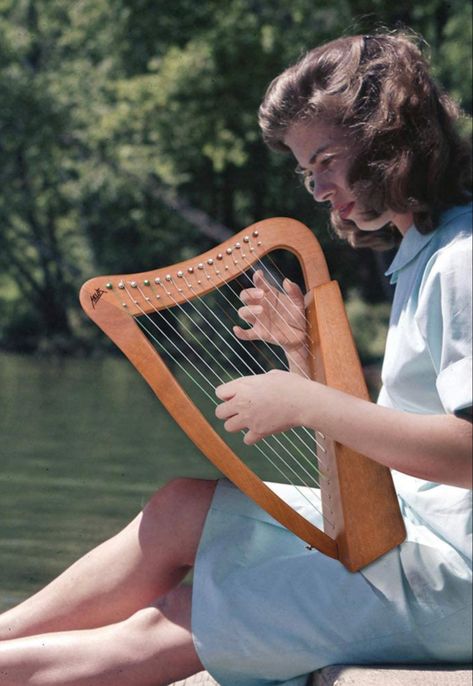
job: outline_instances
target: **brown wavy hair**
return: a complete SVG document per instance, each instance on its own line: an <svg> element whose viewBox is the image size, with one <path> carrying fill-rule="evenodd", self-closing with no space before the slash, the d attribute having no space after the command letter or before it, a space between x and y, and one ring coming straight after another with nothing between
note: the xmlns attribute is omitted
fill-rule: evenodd
<svg viewBox="0 0 473 686"><path fill-rule="evenodd" d="M285 71L270 84L259 111L259 121L264 140L271 148L288 152L288 148L283 141L291 124L302 121L319 121L339 126L357 141L358 154L350 166L348 182L369 213L375 218L388 208L398 213L412 212L417 229L424 234L434 230L440 213L448 207L471 201L471 145L458 134L457 121L461 115L460 109L432 78L428 61L422 54L419 37L401 31L365 36L343 37L314 49ZM335 232L355 247L390 248L402 238L392 223L374 232L361 232L351 220L344 221L332 211L331 222Z"/></svg>

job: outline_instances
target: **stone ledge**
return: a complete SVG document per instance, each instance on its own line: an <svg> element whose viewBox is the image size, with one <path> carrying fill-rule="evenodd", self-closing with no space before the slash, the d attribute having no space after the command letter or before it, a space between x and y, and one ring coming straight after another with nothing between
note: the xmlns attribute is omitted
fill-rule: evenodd
<svg viewBox="0 0 473 686"><path fill-rule="evenodd" d="M217 682L205 671L203 671L188 678L174 683L169 686L218 686Z"/></svg>
<svg viewBox="0 0 473 686"><path fill-rule="evenodd" d="M439 667L427 666L372 666L364 667L339 665L325 668L316 672L312 677L311 686L472 686L472 672L470 667L446 666ZM217 682L205 671L176 683L170 686L218 686Z"/></svg>
<svg viewBox="0 0 473 686"><path fill-rule="evenodd" d="M327 667L313 674L312 686L472 686L472 673L470 668L454 666L450 667L446 666L439 667L429 666L371 666L365 667L340 665Z"/></svg>

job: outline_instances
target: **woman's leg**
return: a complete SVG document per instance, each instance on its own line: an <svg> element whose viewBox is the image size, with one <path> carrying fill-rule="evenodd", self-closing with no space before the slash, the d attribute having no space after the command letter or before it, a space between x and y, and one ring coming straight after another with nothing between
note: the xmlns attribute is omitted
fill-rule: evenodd
<svg viewBox="0 0 473 686"><path fill-rule="evenodd" d="M120 622L161 596L166 594L179 583L193 564L205 519L215 487L215 482L195 479L176 479L165 486L154 495L141 514L122 531L87 554L42 590L18 606L0 616L0 640L42 633L94 628Z"/></svg>
<svg viewBox="0 0 473 686"><path fill-rule="evenodd" d="M0 643L0 686L159 686L183 679L204 669L194 649L190 625L191 617L191 588L180 587L173 591L162 601L153 606L140 610L127 620L107 627L60 633L51 633Z"/></svg>

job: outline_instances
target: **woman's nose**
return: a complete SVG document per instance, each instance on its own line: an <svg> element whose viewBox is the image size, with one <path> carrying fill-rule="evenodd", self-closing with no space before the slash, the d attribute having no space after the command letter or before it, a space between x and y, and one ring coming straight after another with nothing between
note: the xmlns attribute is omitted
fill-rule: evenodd
<svg viewBox="0 0 473 686"><path fill-rule="evenodd" d="M333 184L325 182L315 178L312 178L312 193L313 197L316 202L325 202L329 200L333 194L334 190Z"/></svg>

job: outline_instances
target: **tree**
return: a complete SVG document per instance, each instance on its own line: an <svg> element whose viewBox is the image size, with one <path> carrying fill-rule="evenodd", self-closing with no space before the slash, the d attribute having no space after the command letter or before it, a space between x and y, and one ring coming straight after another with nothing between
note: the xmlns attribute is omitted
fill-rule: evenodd
<svg viewBox="0 0 473 686"><path fill-rule="evenodd" d="M390 6L380 0L338 0L320 7L307 0L207 0L203 4L182 0L84 0L78 4L52 0L0 0L0 83L2 87L0 193L0 264L3 274L0 308L5 346L18 312L22 313L22 331L36 346L42 335L60 345L73 337L77 311L76 294L82 280L98 271L123 272L175 262L220 240L225 233L274 214L295 216L314 228L323 245L333 273L346 292L352 287L355 261L361 261L365 296L385 298L372 253L358 255L330 237L326 220L292 174L292 159L269 152L260 140L256 112L268 82L307 48L346 32L369 32L381 23L391 28L402 21L424 34L431 44L438 77L472 108L466 67L471 64L471 7L457 1L432 0L415 6L405 0Z"/></svg>

